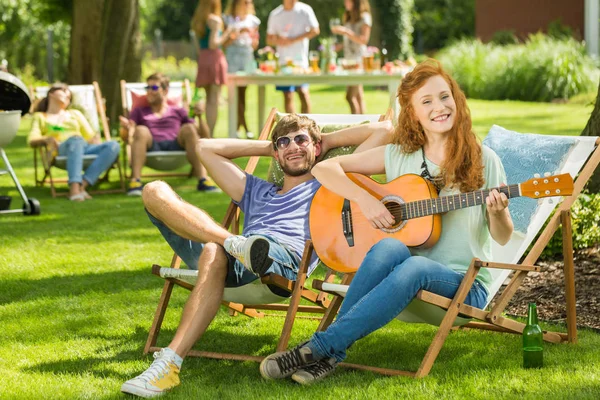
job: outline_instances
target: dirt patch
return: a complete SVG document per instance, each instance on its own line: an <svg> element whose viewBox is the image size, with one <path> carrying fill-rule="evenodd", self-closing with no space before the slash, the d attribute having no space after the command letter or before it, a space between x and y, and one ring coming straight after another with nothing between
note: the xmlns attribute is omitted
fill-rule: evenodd
<svg viewBox="0 0 600 400"><path fill-rule="evenodd" d="M541 267L541 272L535 273L530 272L508 306L506 312L511 315L526 316L528 302L533 302L537 304L539 318L545 321L560 322L566 322L566 310L563 263L563 259L538 261L537 265ZM588 327L600 330L600 248L594 248L575 252L574 258L577 324L582 327Z"/></svg>

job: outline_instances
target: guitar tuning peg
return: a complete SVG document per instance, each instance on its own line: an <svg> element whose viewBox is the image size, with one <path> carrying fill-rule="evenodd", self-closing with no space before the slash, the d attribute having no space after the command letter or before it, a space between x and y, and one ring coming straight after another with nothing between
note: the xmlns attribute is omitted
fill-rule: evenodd
<svg viewBox="0 0 600 400"><path fill-rule="evenodd" d="M551 174L550 172L545 172L544 175L544 177L548 177L552 175Z"/></svg>
<svg viewBox="0 0 600 400"><path fill-rule="evenodd" d="M539 178L542 176L538 173L535 173L534 176L534 178Z"/></svg>

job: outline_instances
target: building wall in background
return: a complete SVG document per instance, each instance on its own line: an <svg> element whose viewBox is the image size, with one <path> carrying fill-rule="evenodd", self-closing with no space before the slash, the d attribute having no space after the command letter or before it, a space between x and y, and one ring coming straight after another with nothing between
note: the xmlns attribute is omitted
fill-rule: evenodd
<svg viewBox="0 0 600 400"><path fill-rule="evenodd" d="M526 38L528 34L546 30L549 23L560 19L561 24L569 26L578 39L582 39L584 32L584 0L476 0L476 36L485 42L489 41L497 31L514 30L516 35L521 39Z"/></svg>

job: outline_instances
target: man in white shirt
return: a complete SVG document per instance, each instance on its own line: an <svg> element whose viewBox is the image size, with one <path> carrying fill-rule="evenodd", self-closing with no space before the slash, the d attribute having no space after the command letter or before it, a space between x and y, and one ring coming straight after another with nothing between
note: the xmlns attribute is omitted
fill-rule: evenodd
<svg viewBox="0 0 600 400"><path fill-rule="evenodd" d="M308 56L309 40L320 33L318 21L312 8L307 4L294 0L283 0L283 4L279 6L270 13L267 26L267 44L277 47L280 65L285 65L290 60L296 66L308 68ZM295 113L293 94L297 89L301 104L301 113L310 113L310 101L308 85L302 85L299 87L289 86L275 88L284 92L285 110L288 113Z"/></svg>

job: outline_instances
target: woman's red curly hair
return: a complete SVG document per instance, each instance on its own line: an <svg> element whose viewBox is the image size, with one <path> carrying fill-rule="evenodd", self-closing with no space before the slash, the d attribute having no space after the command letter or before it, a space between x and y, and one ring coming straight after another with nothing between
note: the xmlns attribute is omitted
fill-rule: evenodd
<svg viewBox="0 0 600 400"><path fill-rule="evenodd" d="M410 153L417 151L427 142L427 138L420 123L415 115L411 100L414 93L418 90L432 77L441 76L448 84L456 104L456 109L453 127L447 134L446 155L445 159L441 166L440 187L458 187L461 192L475 191L484 185L482 151L479 140L472 129L472 123L469 109L466 102L466 97L456 81L445 71L437 60L429 59L419 64L403 78L397 94L401 109L398 120L393 142L401 147L403 152Z"/></svg>

